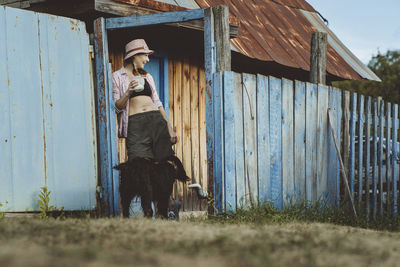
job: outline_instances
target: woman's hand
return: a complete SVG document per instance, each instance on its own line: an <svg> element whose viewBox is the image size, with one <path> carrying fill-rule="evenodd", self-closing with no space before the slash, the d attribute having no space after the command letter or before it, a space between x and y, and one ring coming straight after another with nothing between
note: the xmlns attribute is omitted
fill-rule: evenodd
<svg viewBox="0 0 400 267"><path fill-rule="evenodd" d="M169 131L171 143L173 145L177 143L177 136L175 132L172 128L173 127L168 127L169 129Z"/></svg>
<svg viewBox="0 0 400 267"><path fill-rule="evenodd" d="M139 84L137 80L132 80L129 84L129 86L127 92L129 95L130 96L134 91L134 90Z"/></svg>

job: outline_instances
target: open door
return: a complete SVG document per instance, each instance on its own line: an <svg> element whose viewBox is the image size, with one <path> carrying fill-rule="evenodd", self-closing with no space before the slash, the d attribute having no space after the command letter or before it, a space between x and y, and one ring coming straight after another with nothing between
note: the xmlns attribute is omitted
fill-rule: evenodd
<svg viewBox="0 0 400 267"><path fill-rule="evenodd" d="M67 210L93 210L96 206L97 166L97 154L94 94L92 75L91 54L89 39L84 23L78 20L7 7L0 5L0 163L0 211L13 212L39 211L38 201L42 186L47 186L50 193L50 205Z"/></svg>

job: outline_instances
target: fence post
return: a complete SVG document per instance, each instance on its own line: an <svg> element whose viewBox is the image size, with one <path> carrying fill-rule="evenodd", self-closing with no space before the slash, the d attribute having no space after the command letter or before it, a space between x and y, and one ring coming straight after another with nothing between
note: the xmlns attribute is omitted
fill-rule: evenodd
<svg viewBox="0 0 400 267"><path fill-rule="evenodd" d="M312 35L311 45L310 64L310 82L320 84L326 84L326 61L327 39L327 33L321 32L314 32Z"/></svg>
<svg viewBox="0 0 400 267"><path fill-rule="evenodd" d="M214 22L214 34L216 49L216 72L229 71L231 70L231 54L230 47L229 24L229 10L227 6L217 6L213 8Z"/></svg>
<svg viewBox="0 0 400 267"><path fill-rule="evenodd" d="M345 170L346 174L349 174L350 149L350 92L348 91L344 91L343 94L342 110L343 110L342 132L343 144L343 158ZM346 198L350 196L347 196L347 191L344 190ZM342 177L343 181L344 177Z"/></svg>

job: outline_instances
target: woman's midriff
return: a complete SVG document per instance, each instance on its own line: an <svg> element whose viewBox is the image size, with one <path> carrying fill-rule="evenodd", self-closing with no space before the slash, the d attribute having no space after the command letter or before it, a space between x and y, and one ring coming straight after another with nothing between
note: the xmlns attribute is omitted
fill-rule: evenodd
<svg viewBox="0 0 400 267"><path fill-rule="evenodd" d="M141 95L143 96L137 96L129 99L129 116L139 113L150 111L158 110L151 98L152 97Z"/></svg>

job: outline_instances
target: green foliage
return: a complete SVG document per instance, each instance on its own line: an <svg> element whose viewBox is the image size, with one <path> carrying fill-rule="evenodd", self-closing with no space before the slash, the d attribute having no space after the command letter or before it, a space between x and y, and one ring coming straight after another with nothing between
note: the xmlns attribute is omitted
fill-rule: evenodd
<svg viewBox="0 0 400 267"><path fill-rule="evenodd" d="M381 96L385 100L393 103L400 103L400 50L396 51L388 51L384 54L379 53L370 60L368 66L383 82L369 81L351 81L333 82L332 86L352 92L356 92L373 97Z"/></svg>
<svg viewBox="0 0 400 267"><path fill-rule="evenodd" d="M327 223L380 230L400 231L400 216L392 216L386 215L376 219L369 219L363 214L361 210L357 211L358 217L355 217L349 203L342 203L340 207L330 206L323 201L311 202L305 201L290 205L279 210L270 202L260 205L247 208L241 207L234 211L224 213L214 216L210 216L208 221L211 223L219 223L240 224L244 223L261 224L277 223L281 224L295 222L312 222Z"/></svg>
<svg viewBox="0 0 400 267"><path fill-rule="evenodd" d="M349 81L333 82L333 86L336 87L353 92L358 92L362 94L374 97L380 96L387 101L400 104L400 50L394 51L387 51L386 54L381 54L380 52L369 61L368 66L383 82L369 81Z"/></svg>
<svg viewBox="0 0 400 267"><path fill-rule="evenodd" d="M48 217L49 212L54 211L56 210L55 206L49 205L50 201L50 193L52 192L48 191L48 190L47 186L41 187L41 189L42 189L39 195L39 199L37 203L38 203L41 212L40 217L40 218L45 219L49 218Z"/></svg>

